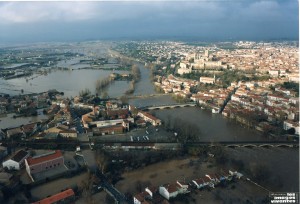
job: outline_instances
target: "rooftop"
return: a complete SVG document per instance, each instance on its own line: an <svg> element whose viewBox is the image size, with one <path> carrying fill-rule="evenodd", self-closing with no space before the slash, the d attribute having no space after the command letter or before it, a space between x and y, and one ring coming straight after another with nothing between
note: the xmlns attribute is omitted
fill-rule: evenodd
<svg viewBox="0 0 300 204"><path fill-rule="evenodd" d="M29 154L29 153L23 150L21 150L17 152L11 159L12 160L18 162L19 162L25 157Z"/></svg>
<svg viewBox="0 0 300 204"><path fill-rule="evenodd" d="M32 157L27 158L28 165L33 165L47 161L55 159L63 156L60 150L56 150L56 151L41 155L40 156Z"/></svg>
<svg viewBox="0 0 300 204"><path fill-rule="evenodd" d="M75 195L74 191L72 189L68 189L64 191L47 198L44 199L33 203L31 204L50 204L55 203L62 200Z"/></svg>

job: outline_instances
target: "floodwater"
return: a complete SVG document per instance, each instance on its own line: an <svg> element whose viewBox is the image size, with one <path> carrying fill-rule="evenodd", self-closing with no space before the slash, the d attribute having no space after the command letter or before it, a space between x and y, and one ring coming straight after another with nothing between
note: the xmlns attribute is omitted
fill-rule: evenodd
<svg viewBox="0 0 300 204"><path fill-rule="evenodd" d="M77 96L81 90L88 89L93 93L96 93L95 86L97 80L102 79L110 75L113 71L85 69L78 69L79 65L77 64L74 70L66 71L53 71L47 75L42 75L28 81L24 78L20 78L8 80L0 79L1 93L20 94L20 90L23 89L25 93L42 92L53 89L64 92L66 97ZM169 119L173 121L177 118L186 121L199 129L199 135L200 141L208 141L212 142L217 141L250 141L267 140L260 133L254 130L248 129L235 122L229 120L218 114L213 114L209 111L201 109L197 107L189 107L185 108L158 110L154 111L155 115L164 121ZM144 67L143 63L136 62L140 69L141 73L141 80L136 83L135 96L155 94L154 86L149 77L150 75L150 70ZM169 94L161 96L131 99L129 103L137 107L172 104L176 103ZM125 81L114 81L109 87L101 92L107 92L109 97L120 97L128 90L130 82ZM34 117L13 119L11 115L11 117L2 118L0 124L0 129L8 126L13 126L25 124L26 122L39 120L41 116ZM72 66L80 61L77 59L73 59L60 64L60 66ZM118 73L126 73L126 71L114 71ZM103 93L99 93L100 97Z"/></svg>
<svg viewBox="0 0 300 204"><path fill-rule="evenodd" d="M96 81L99 79L103 79L109 76L112 72L121 73L128 73L125 71L116 71L94 70L90 69L84 70L80 70L76 70L62 71L61 70L53 71L47 75L40 75L33 79L28 81L24 78L19 78L8 80L0 79L0 84L1 88L0 93L5 93L13 95L20 94L22 89L24 90L24 94L29 93L38 93L46 91L50 89L56 89L56 90L64 93L66 97L77 96L81 90L88 89L93 93L97 92L96 91ZM129 87L129 83L119 82L121 81L113 82L108 90L108 95L112 97L116 97L126 92Z"/></svg>
<svg viewBox="0 0 300 204"><path fill-rule="evenodd" d="M164 121L169 120L172 124L176 119L180 119L190 124L194 127L198 128L199 132L199 137L200 141L210 142L225 141L257 141L268 140L262 136L260 132L256 131L257 130L248 129L235 122L228 119L219 114L212 114L211 111L203 110L198 107L186 107L184 108L166 109L153 111L157 117Z"/></svg>
<svg viewBox="0 0 300 204"><path fill-rule="evenodd" d="M40 109L36 111L38 111L38 115L36 116L26 117L22 117L14 118L12 117L16 114L8 114L0 115L0 129L3 129L11 127L15 127L19 126L24 125L35 122L39 122L41 120L49 118L47 116L43 114L43 109Z"/></svg>

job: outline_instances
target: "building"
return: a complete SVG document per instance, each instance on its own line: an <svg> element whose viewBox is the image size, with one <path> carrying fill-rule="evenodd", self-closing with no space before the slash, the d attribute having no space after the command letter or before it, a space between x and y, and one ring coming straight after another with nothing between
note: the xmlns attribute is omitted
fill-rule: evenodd
<svg viewBox="0 0 300 204"><path fill-rule="evenodd" d="M138 194L133 197L134 203L135 204L148 204L150 203L146 201L148 200L151 200L152 199L151 194L148 193L150 192L145 191L143 192Z"/></svg>
<svg viewBox="0 0 300 204"><path fill-rule="evenodd" d="M195 186L199 189L204 188L210 185L210 181L206 178L198 178L200 179L192 180L193 184L195 184Z"/></svg>
<svg viewBox="0 0 300 204"><path fill-rule="evenodd" d="M200 77L200 83L209 84L214 84L215 82L215 75L212 79L212 77Z"/></svg>
<svg viewBox="0 0 300 204"><path fill-rule="evenodd" d="M5 168L5 167L11 170L19 170L23 167L25 159L29 157L29 153L23 150L21 150L19 151L9 159L2 163L3 168Z"/></svg>
<svg viewBox="0 0 300 204"><path fill-rule="evenodd" d="M30 157L25 160L26 168L26 170L29 176L31 177L32 174L38 173L44 171L45 171L64 165L64 158L60 150L55 150L55 151L40 155L34 157Z"/></svg>
<svg viewBox="0 0 300 204"><path fill-rule="evenodd" d="M157 187L147 187L146 186L145 191L142 192L133 196L133 198L134 204L169 204L169 202L163 197L159 194L158 189Z"/></svg>
<svg viewBox="0 0 300 204"><path fill-rule="evenodd" d="M143 111L139 111L138 116L139 116L145 120L146 122L150 122L153 126L156 126L161 125L161 120L155 117L148 113Z"/></svg>
<svg viewBox="0 0 300 204"><path fill-rule="evenodd" d="M32 203L33 204L56 204L63 203L65 204L70 203L74 203L75 201L75 194L73 190L72 189L68 189L64 191L57 194L51 196L39 201Z"/></svg>
<svg viewBox="0 0 300 204"><path fill-rule="evenodd" d="M107 135L122 134L124 131L124 127L120 125L116 125L112 126L98 127L96 127L92 129L93 133L94 136L101 135Z"/></svg>
<svg viewBox="0 0 300 204"><path fill-rule="evenodd" d="M59 134L63 137L70 138L77 138L77 132L74 130L69 129L67 126L59 125L60 126L53 127L46 130L45 129L45 133L52 133Z"/></svg>
<svg viewBox="0 0 300 204"><path fill-rule="evenodd" d="M181 183L177 181L176 183L171 184L167 184L159 187L159 191L160 195L167 199L168 200L172 199L170 198L175 198L176 196L180 194L184 194L189 193L188 189L188 185L181 184Z"/></svg>
<svg viewBox="0 0 300 204"><path fill-rule="evenodd" d="M283 128L284 130L288 130L294 128L295 130L295 134L299 135L299 122L295 122L291 120L285 120L283 124Z"/></svg>
<svg viewBox="0 0 300 204"><path fill-rule="evenodd" d="M183 68L179 68L177 71L178 74L181 75L185 74L186 73L191 73L192 71L192 69L191 68L187 68L181 67Z"/></svg>
<svg viewBox="0 0 300 204"><path fill-rule="evenodd" d="M124 119L108 120L95 121L91 122L88 123L89 126L95 126L99 128L106 127L115 126L119 125L125 127L123 128L127 130L128 132L129 130L129 123L134 123L134 118L128 117L130 118Z"/></svg>
<svg viewBox="0 0 300 204"><path fill-rule="evenodd" d="M16 128L12 128L7 130L6 133L7 138L15 138L24 137L25 135L21 129L22 128L18 127Z"/></svg>

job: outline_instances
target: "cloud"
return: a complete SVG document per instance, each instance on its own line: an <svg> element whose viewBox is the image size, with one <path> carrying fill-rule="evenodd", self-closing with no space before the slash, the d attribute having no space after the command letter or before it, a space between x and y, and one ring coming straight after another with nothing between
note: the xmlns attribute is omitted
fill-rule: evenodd
<svg viewBox="0 0 300 204"><path fill-rule="evenodd" d="M271 36L276 34L276 36L294 36L298 35L298 1L292 0L219 0L199 0L197 1L142 1L86 2L82 1L68 2L0 2L0 23L1 29L0 36L0 40L4 41L7 39L35 39L40 38L45 41L50 38L54 39L84 39L93 38L127 36L125 37L135 36L142 37L147 35L158 36L178 36L182 35L189 36L238 36Z"/></svg>
<svg viewBox="0 0 300 204"><path fill-rule="evenodd" d="M70 21L83 20L90 19L96 16L97 13L95 7L93 6L93 2L88 3L82 2L9 2L7 3L2 3L0 6L0 21L7 24L12 23L31 23L43 21L50 21L54 20L61 21Z"/></svg>
<svg viewBox="0 0 300 204"><path fill-rule="evenodd" d="M201 1L180 2L174 1L153 1L155 2L131 1L105 2L83 2L9 2L0 4L0 22L8 24L11 23L30 23L46 21L63 21L68 22L84 20L92 20L101 22L108 21L147 18L155 18L159 17L164 18L172 18L180 16L184 16L190 18L201 16L206 17L210 16L213 19L223 13L224 8L220 7L219 2L211 1L213 2Z"/></svg>

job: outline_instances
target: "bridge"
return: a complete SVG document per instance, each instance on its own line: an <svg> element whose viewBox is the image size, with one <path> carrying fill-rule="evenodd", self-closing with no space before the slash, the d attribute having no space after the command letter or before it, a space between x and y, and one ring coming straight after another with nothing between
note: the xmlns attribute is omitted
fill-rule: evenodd
<svg viewBox="0 0 300 204"><path fill-rule="evenodd" d="M209 147L213 147L222 146L232 148L237 148L244 147L249 148L260 147L264 148L279 147L284 147L299 148L299 144L298 142L290 141L236 141L238 142L230 141L224 141L222 142L215 142L217 143L211 142L200 142L188 143L185 145L189 146L204 145Z"/></svg>
<svg viewBox="0 0 300 204"><path fill-rule="evenodd" d="M190 107L194 107L198 104L194 103L186 103L182 104L172 104L162 105L154 106L150 106L138 107L142 110L152 110L167 109L175 108Z"/></svg>
<svg viewBox="0 0 300 204"><path fill-rule="evenodd" d="M118 142L114 141L108 142L102 142L98 141L94 143L96 144L94 145L99 145L102 147L109 146L107 147L112 147L115 149L121 149L131 147L129 148L138 149L143 149L151 147L153 149L159 150L160 148L164 149L168 148L173 150L177 150L184 147L184 146L189 147L203 147L214 148L220 146L222 146L228 148L299 148L299 144L300 143L291 141L292 142L286 141L247 141L237 142L233 141L217 142L188 142L184 144L176 142L172 143L173 142L141 142L143 141L137 142Z"/></svg>
<svg viewBox="0 0 300 204"><path fill-rule="evenodd" d="M114 140L112 141L94 141L95 147L101 148L105 146L112 146L120 148L124 146L130 146L135 147L138 149L143 149L147 143L147 146L152 146L156 148L153 148L159 150L159 147L174 149L180 148L184 146L197 146L210 147L212 148L220 146L231 148L257 148L255 147L264 148L299 148L299 141L231 141L209 142L210 141L204 142L187 142L183 144L178 142L164 142L144 141L146 142L141 141L137 142L125 141L118 141ZM67 145L74 148L79 145L87 147L90 143L90 141L80 141L76 140L68 141L42 141L37 140L33 141L27 141L13 142L6 145L18 146L22 146L29 147L39 145L48 145L53 146L54 144L54 149L62 145Z"/></svg>

